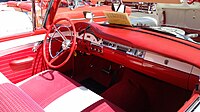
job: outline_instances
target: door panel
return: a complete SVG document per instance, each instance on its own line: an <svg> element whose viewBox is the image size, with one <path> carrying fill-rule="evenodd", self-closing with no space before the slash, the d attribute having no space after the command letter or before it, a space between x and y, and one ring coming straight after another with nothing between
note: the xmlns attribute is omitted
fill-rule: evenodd
<svg viewBox="0 0 200 112"><path fill-rule="evenodd" d="M37 68L37 71L34 73L41 71L42 67L42 63L37 63L37 62L41 60L42 57L41 52L40 50L39 53L37 60L36 59L35 61L37 53L32 51L33 44L32 46L31 44L28 48L25 44L26 48L22 50L17 50L16 52L12 53L2 56L0 56L0 72L2 72L11 82L16 83L21 81L31 76L32 76L33 68L33 66L36 65L37 67L34 67L35 70ZM8 49L11 50L13 50L12 49ZM14 49L16 48L12 48ZM36 63L34 62L36 61Z"/></svg>
<svg viewBox="0 0 200 112"><path fill-rule="evenodd" d="M41 30L36 30L33 32L29 32L17 35L9 36L11 37L0 38L0 72L1 72L10 80L14 83L16 83L25 79L33 75L33 68L38 68L36 72L34 72L34 74L41 71L42 68L40 67L42 64L43 63L36 64L34 63L39 61L37 60L35 60L37 55L37 52L33 52L32 49L33 48L35 43L44 39L46 30ZM39 57L42 57L41 52L40 50L39 55ZM37 65L37 67L32 67L35 65Z"/></svg>
<svg viewBox="0 0 200 112"><path fill-rule="evenodd" d="M11 69L11 66L9 66L13 64L9 64L14 60L15 60L26 57L30 56L34 58L36 53L32 52L32 48L30 45L30 47L24 50L18 51L14 53L10 54L0 57L0 72L1 72L10 80L14 83L16 83L29 77L32 75L32 64L31 62L31 66L27 68L28 67L23 66L23 64L18 66L20 68L18 71L13 65Z"/></svg>

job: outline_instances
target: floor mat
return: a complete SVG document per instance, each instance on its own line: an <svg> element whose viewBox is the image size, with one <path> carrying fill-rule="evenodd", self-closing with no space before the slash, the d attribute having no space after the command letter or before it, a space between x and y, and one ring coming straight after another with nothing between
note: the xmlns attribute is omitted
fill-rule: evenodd
<svg viewBox="0 0 200 112"><path fill-rule="evenodd" d="M127 112L150 112L152 111L148 111L148 102L147 97L145 92L141 86L136 83L131 81L132 80L127 80L129 81L122 81L114 85L108 89L103 93L100 95L104 98L121 108Z"/></svg>
<svg viewBox="0 0 200 112"><path fill-rule="evenodd" d="M96 81L90 78L89 78L87 79L86 79L80 82L80 84L86 87L96 93L99 94L103 93L106 89L107 88Z"/></svg>

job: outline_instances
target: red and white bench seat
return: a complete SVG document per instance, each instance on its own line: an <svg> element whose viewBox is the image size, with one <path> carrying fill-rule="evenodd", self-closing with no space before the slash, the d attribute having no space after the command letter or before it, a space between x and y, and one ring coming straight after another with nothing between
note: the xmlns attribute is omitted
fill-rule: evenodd
<svg viewBox="0 0 200 112"><path fill-rule="evenodd" d="M38 109L38 111L42 111L39 109L41 108L46 112L79 112L81 111L86 112L90 111L97 112L119 112L123 111L123 110L116 106L90 90L82 86L81 85L70 78L65 76L62 74L56 71L45 71L43 72L38 74L20 83L16 84L17 86L13 84L11 85L15 86L16 90L18 89L23 93L20 93L25 95L17 96L19 98L23 97L21 102L25 102L22 100L31 101L29 102L33 108L35 105ZM3 100L6 101L4 102L11 103L17 99L14 99L16 94L9 94L12 96L8 99L12 99L7 102L7 100ZM18 105L22 105L22 103L18 102L14 102ZM1 104L0 105L0 109L6 107ZM13 107L11 107L7 106L8 110ZM10 92L13 89L9 89ZM27 96L29 98L27 98L23 96ZM1 85L0 88L2 88Z"/></svg>

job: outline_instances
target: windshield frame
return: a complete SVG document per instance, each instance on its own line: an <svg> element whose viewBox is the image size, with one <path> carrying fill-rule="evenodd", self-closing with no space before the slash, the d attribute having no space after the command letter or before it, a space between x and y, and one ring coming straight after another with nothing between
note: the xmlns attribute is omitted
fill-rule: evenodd
<svg viewBox="0 0 200 112"><path fill-rule="evenodd" d="M55 16L59 6L59 4L61 0L50 0L48 4L48 6L46 10L44 18L42 23L42 27L44 28L48 28L48 26L52 24L54 20Z"/></svg>
<svg viewBox="0 0 200 112"><path fill-rule="evenodd" d="M54 0L50 0L50 2L49 3L46 11L44 17L42 24L42 27L45 28L46 28L47 20L48 20L48 16L50 13L50 11L53 5Z"/></svg>

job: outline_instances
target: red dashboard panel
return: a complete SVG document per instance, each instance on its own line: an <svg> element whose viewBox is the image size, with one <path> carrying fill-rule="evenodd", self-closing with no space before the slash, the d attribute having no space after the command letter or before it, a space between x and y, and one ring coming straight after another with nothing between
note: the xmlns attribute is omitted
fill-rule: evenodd
<svg viewBox="0 0 200 112"><path fill-rule="evenodd" d="M106 25L102 26L103 25L93 24L84 23L82 24L77 24L78 28L90 26L90 30L98 37L101 38L126 45L131 47L135 47L146 50L154 52L170 58L176 59L181 61L189 63L198 67L200 67L200 59L199 61L200 53L199 51L200 49L199 45L180 39L170 36L159 33L154 32L138 28L127 27L113 26Z"/></svg>
<svg viewBox="0 0 200 112"><path fill-rule="evenodd" d="M177 42L177 38L154 32L147 31L138 28L122 27L121 28L113 26L112 27L108 26L103 26L95 24L84 23L80 24L76 24L79 32L81 32L86 29L90 33L94 35L97 39L99 44L100 42L99 47L95 47L92 45L87 46L86 49L92 49L88 52L96 55L101 57L112 61L132 69L143 73L147 75L155 78L169 83L185 89L193 90L195 86L198 81L198 76L191 75L192 67L194 65L199 65L199 59L197 62L197 57L200 56L199 49L197 46L192 46L192 44L180 39L179 38L180 42ZM129 50L137 49L141 49L145 51L151 52L156 54L155 57L159 59L155 59L163 63L162 59L166 59L169 60L171 65L168 66L163 66L163 64L152 62L142 56L143 57L139 57L132 55L127 54L129 53L122 51L122 52L117 48L122 45L123 46L128 46ZM105 40L111 42L107 44L116 44L114 45L104 45ZM195 57L191 59L189 55L184 55L188 53ZM112 47L118 43L117 47ZM147 57L150 58L155 58L153 57ZM99 41L104 41L102 43ZM164 65L165 65L165 60L164 61ZM92 44L92 38L91 42Z"/></svg>
<svg viewBox="0 0 200 112"><path fill-rule="evenodd" d="M144 68L142 72L144 72L144 73L149 75L150 76L172 84L180 87L183 88L187 89L188 87L189 74L179 71L178 70L166 67L165 67L161 65L146 61L143 64Z"/></svg>
<svg viewBox="0 0 200 112"><path fill-rule="evenodd" d="M198 77L196 77L187 73L185 73L181 71L167 67L161 65L146 61L137 57L131 56L124 53L120 53L119 51L115 51L108 48L104 48L102 54L96 53L92 53L101 57L112 61L127 67L145 74L152 77L169 83L177 86L183 88L187 89L192 90L194 89L195 85L198 81Z"/></svg>

